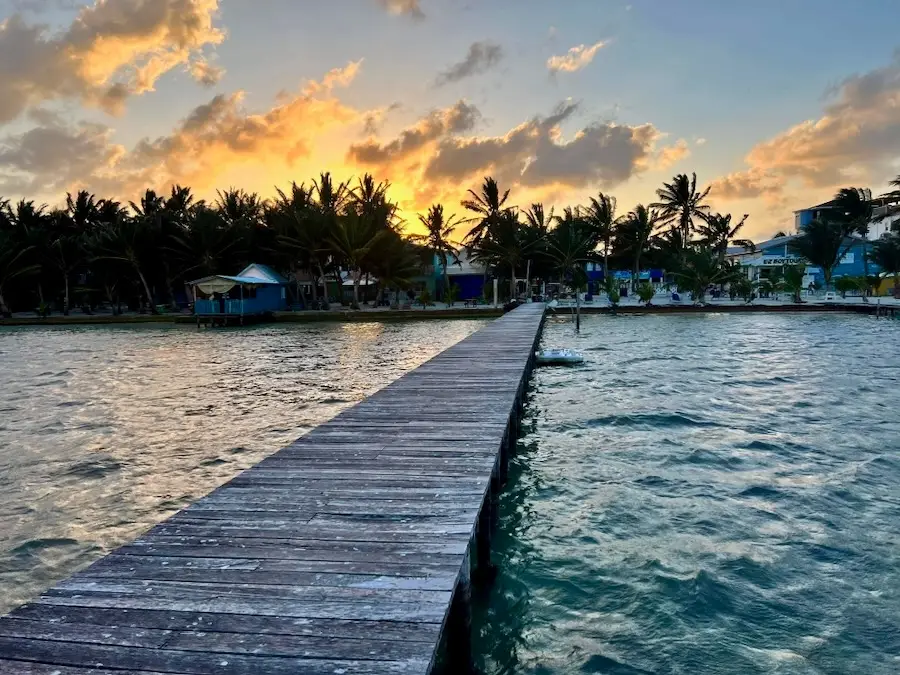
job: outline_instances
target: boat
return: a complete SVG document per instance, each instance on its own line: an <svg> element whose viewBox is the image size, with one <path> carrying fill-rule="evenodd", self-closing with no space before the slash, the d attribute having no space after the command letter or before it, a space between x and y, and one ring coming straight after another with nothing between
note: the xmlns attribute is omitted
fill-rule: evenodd
<svg viewBox="0 0 900 675"><path fill-rule="evenodd" d="M583 355L569 349L547 349L536 351L535 353L537 364L542 366L561 365L573 365L583 363L584 359Z"/></svg>

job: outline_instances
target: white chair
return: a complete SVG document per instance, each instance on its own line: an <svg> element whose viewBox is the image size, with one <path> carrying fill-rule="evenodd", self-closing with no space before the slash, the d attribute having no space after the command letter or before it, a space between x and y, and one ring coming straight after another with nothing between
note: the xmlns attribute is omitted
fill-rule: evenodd
<svg viewBox="0 0 900 675"><path fill-rule="evenodd" d="M830 291L825 293L824 300L827 301L835 301L836 299L836 294Z"/></svg>

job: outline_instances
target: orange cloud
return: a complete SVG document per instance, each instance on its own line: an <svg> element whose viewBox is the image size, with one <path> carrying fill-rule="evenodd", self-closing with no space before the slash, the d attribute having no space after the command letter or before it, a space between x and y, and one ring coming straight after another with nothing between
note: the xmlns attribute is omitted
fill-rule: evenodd
<svg viewBox="0 0 900 675"><path fill-rule="evenodd" d="M603 48L607 46L608 42L600 41L589 46L583 44L572 48L564 55L560 55L552 56L547 62L547 68L553 75L561 72L568 73L576 72L588 66L594 59L597 53Z"/></svg>
<svg viewBox="0 0 900 675"><path fill-rule="evenodd" d="M752 148L745 158L748 169L721 178L713 185L723 198L739 198L774 195L784 189L788 182L795 179L809 189L831 189L849 183L879 180L893 172L893 164L900 155L900 51L890 64L867 73L849 77L831 92L832 99L819 118L802 122Z"/></svg>
<svg viewBox="0 0 900 675"><path fill-rule="evenodd" d="M662 148L657 155L655 168L660 169L667 169L684 159L690 156L691 153L687 141L683 139L679 139L674 145Z"/></svg>
<svg viewBox="0 0 900 675"><path fill-rule="evenodd" d="M59 34L50 34L46 25L28 25L18 13L0 22L0 61L5 67L0 70L0 124L13 120L29 108L54 99L75 99L116 114L129 96L151 91L159 78L179 65L188 65L194 56L201 63L201 50L221 44L226 34L213 24L218 8L218 0L95 0L94 4L82 8L69 26ZM208 81L213 73L208 69L190 67L189 72L200 75L201 81Z"/></svg>
<svg viewBox="0 0 900 675"><path fill-rule="evenodd" d="M48 194L80 186L122 198L130 197L148 187L164 187L175 182L188 184L200 191L211 187L236 168L255 167L265 175L278 168L287 173L310 154L321 134L343 126L362 123L365 113L342 103L333 93L333 87L348 85L359 70L359 63L351 63L346 68L333 70L320 81L308 83L297 94L284 96L275 106L262 113L252 113L243 109L243 92L215 96L207 103L192 110L170 134L153 139L144 139L129 151L110 142L112 130L102 125L69 125L58 118L46 115L40 125L26 133L0 140L0 193Z"/></svg>

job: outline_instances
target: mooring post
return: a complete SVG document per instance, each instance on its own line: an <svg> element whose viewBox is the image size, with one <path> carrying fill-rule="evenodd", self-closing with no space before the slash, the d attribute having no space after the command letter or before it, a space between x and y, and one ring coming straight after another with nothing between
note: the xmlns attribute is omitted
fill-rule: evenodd
<svg viewBox="0 0 900 675"><path fill-rule="evenodd" d="M470 558L467 552L453 596L447 626L446 651L446 667L443 671L448 675L469 675L475 672L472 647L472 595Z"/></svg>
<svg viewBox="0 0 900 675"><path fill-rule="evenodd" d="M501 485L506 483L508 476L510 453L510 431L508 427L501 442L499 462L497 471L498 475L498 479Z"/></svg>
<svg viewBox="0 0 900 675"><path fill-rule="evenodd" d="M493 565L491 557L493 527L495 503L492 489L486 496L479 515L476 530L475 540L476 548L476 565L474 574L475 582L478 586L488 586L493 580L496 575L496 569Z"/></svg>

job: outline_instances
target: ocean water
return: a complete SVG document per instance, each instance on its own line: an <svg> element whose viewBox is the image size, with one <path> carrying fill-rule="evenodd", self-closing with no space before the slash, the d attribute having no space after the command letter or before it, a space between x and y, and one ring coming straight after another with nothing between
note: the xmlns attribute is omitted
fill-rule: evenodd
<svg viewBox="0 0 900 675"><path fill-rule="evenodd" d="M494 555L500 576L476 612L478 663L487 675L613 674L857 674L900 674L900 322L852 315L712 315L587 317L577 338L570 322L548 321L542 344L583 350L588 360L582 367L537 369L518 450L501 504L501 522Z"/></svg>
<svg viewBox="0 0 900 675"><path fill-rule="evenodd" d="M483 321L431 321L418 323L318 324L201 331L187 327L163 326L40 328L0 328L0 615L125 542L334 415L477 330Z"/></svg>

